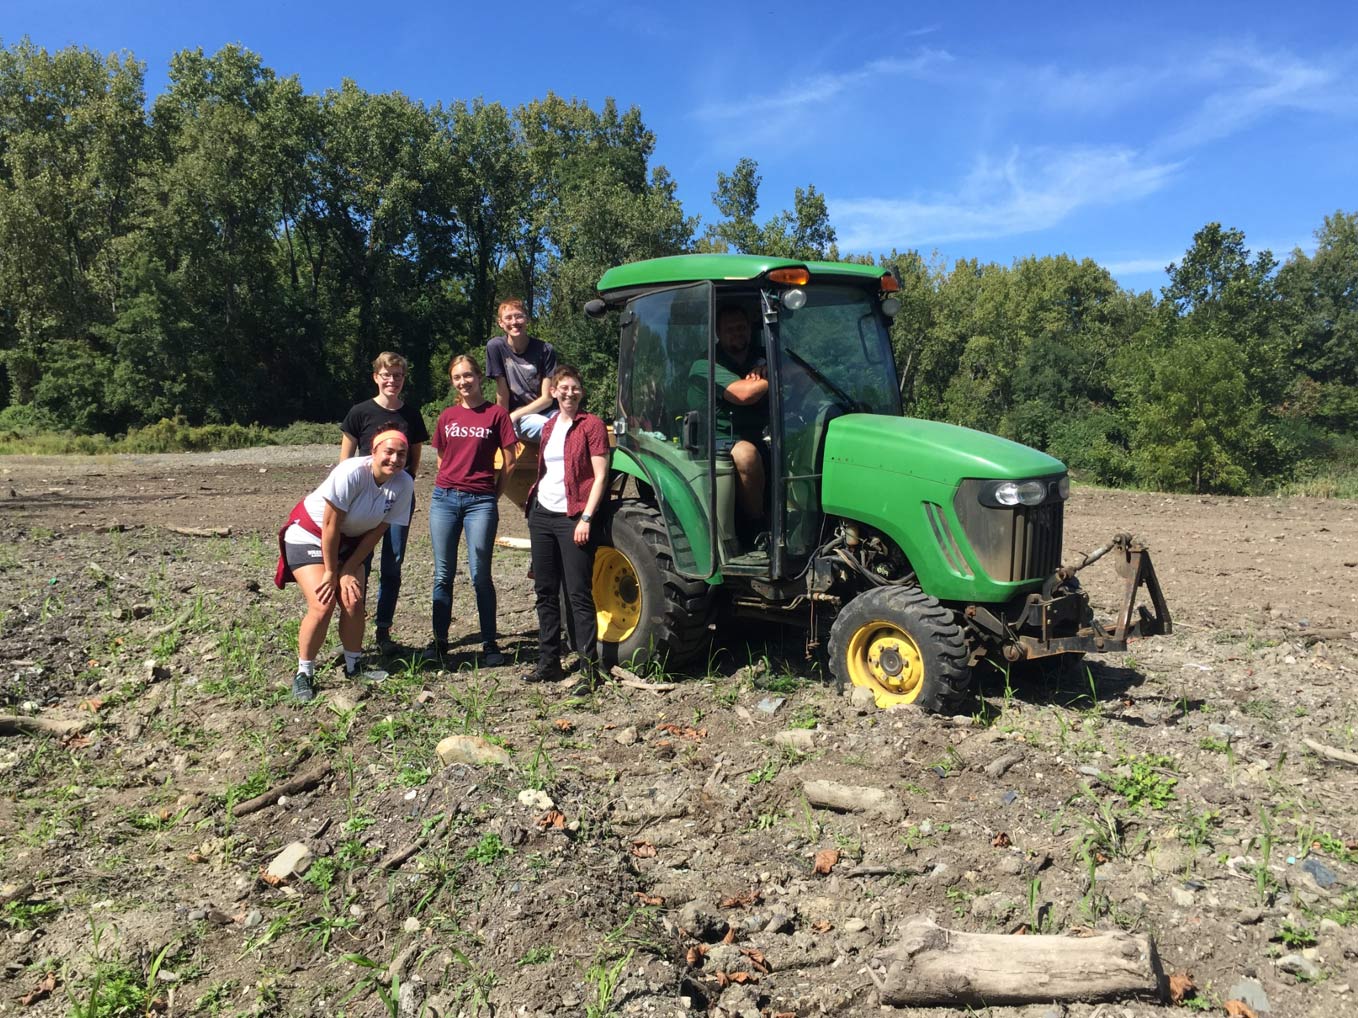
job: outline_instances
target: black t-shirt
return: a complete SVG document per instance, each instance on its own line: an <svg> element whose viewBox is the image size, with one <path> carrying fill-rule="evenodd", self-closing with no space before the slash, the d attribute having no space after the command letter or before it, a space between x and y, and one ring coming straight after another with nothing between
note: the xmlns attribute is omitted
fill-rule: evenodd
<svg viewBox="0 0 1358 1018"><path fill-rule="evenodd" d="M398 410L389 410L379 405L375 399L369 399L352 407L346 415L341 425L343 433L357 439L357 455L370 455L372 440L382 429L382 424L395 423L413 446L429 441L430 436L418 407L408 401Z"/></svg>

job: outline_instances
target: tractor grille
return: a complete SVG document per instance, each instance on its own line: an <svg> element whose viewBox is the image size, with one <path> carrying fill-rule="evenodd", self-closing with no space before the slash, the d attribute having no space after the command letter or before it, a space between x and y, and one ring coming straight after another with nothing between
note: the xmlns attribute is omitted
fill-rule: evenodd
<svg viewBox="0 0 1358 1018"><path fill-rule="evenodd" d="M1010 559L1012 580L1044 578L1052 574L1059 567L1062 544L1064 502L1055 502L1035 507L1025 507L1014 513L1013 544Z"/></svg>
<svg viewBox="0 0 1358 1018"><path fill-rule="evenodd" d="M982 481L965 481L959 488L953 505L968 541L986 574L997 582L1018 582L1049 577L1059 566L1062 544L1064 502L1054 501L1035 507L994 508L981 505L976 496Z"/></svg>

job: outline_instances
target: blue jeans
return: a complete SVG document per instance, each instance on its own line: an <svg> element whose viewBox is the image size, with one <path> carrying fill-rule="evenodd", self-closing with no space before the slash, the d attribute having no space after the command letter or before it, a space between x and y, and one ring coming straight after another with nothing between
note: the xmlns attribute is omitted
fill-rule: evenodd
<svg viewBox="0 0 1358 1018"><path fill-rule="evenodd" d="M440 642L448 641L452 612L452 590L457 561L457 547L464 529L467 537L468 570L475 593L483 646L492 648L496 640L496 596L491 569L492 551L498 524L498 501L496 495L464 493L458 490L434 487L430 501L429 514L434 563L432 606L433 637Z"/></svg>
<svg viewBox="0 0 1358 1018"><path fill-rule="evenodd" d="M402 580L402 567L409 530L409 525L389 525L382 542L380 576L376 609L375 624L376 629L391 629Z"/></svg>
<svg viewBox="0 0 1358 1018"><path fill-rule="evenodd" d="M517 420L515 427L516 433L519 438L536 443L540 441L542 431L547 421L556 416L558 412L555 408L544 414L537 413L524 415Z"/></svg>

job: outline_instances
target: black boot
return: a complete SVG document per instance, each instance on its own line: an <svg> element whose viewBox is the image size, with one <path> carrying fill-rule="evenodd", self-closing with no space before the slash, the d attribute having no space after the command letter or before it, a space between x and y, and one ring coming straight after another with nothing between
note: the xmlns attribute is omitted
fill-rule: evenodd
<svg viewBox="0 0 1358 1018"><path fill-rule="evenodd" d="M565 677L559 661L546 661L540 660L534 670L521 676L522 681L529 683L557 682Z"/></svg>

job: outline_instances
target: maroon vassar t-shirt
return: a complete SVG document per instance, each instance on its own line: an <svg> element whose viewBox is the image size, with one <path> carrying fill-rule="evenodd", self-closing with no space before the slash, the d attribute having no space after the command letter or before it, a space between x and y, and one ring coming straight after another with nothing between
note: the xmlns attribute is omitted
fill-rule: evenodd
<svg viewBox="0 0 1358 1018"><path fill-rule="evenodd" d="M493 494L495 490L494 458L497 450L515 446L517 439L508 412L496 403L484 402L478 407L468 408L460 404L448 407L440 415L432 436L432 443L441 458L435 483L438 487L455 489L468 494Z"/></svg>

